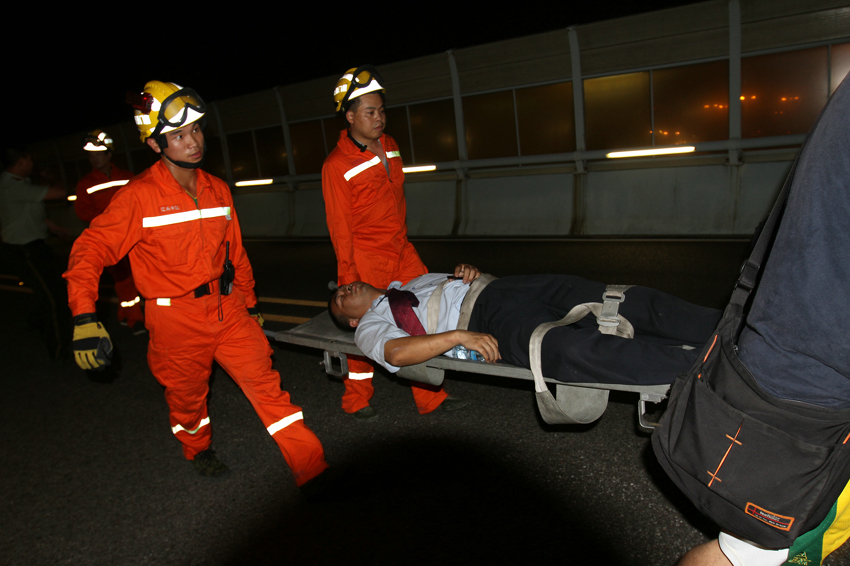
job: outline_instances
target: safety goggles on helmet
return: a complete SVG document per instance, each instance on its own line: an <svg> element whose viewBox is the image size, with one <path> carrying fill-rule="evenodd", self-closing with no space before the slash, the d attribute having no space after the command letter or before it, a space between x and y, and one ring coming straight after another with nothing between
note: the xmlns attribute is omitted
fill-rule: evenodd
<svg viewBox="0 0 850 566"><path fill-rule="evenodd" d="M113 147L113 141L106 132L99 130L93 130L86 135L84 139L85 144L83 149L86 151L112 151Z"/></svg>
<svg viewBox="0 0 850 566"><path fill-rule="evenodd" d="M334 98L337 103L336 111L339 111L345 108L348 102L366 94L373 92L385 90L381 83L383 79L375 68L370 65L364 65L356 68L349 69L338 82L334 92Z"/></svg>
<svg viewBox="0 0 850 566"><path fill-rule="evenodd" d="M134 120L140 132L140 137L143 142L149 137L158 137L167 132L175 130L183 126L197 121L203 117L206 111L206 105L197 93L192 88L185 88L175 84L158 81L151 81L145 85L145 90L141 93L127 93L127 102L133 106L135 115Z"/></svg>
<svg viewBox="0 0 850 566"><path fill-rule="evenodd" d="M180 88L164 100L158 109L154 107L150 109L159 111L158 118L158 124L153 133L154 136L178 129L184 125L195 122L206 113L206 105L198 94L192 88ZM155 98L152 106L156 106L157 102Z"/></svg>

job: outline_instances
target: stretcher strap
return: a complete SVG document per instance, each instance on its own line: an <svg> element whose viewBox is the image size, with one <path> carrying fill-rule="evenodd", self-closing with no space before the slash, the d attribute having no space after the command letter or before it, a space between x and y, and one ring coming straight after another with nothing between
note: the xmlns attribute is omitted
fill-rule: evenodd
<svg viewBox="0 0 850 566"><path fill-rule="evenodd" d="M483 289L491 282L497 278L489 274L482 274L471 283L468 291L464 298L461 306L459 320L456 328L460 330L466 330L474 307L475 301ZM448 279L440 283L432 294L427 304L427 319L426 332L429 334L434 334L438 325L439 315L439 308L444 287L452 280Z"/></svg>
<svg viewBox="0 0 850 566"><path fill-rule="evenodd" d="M482 274L472 282L469 290L464 298L461 306L457 329L463 330L467 330L470 318L477 298L486 286L497 278L490 274Z"/></svg>
<svg viewBox="0 0 850 566"><path fill-rule="evenodd" d="M609 286L603 296L603 300L608 300L609 290L613 287L620 287L613 291L612 304L607 312L603 303L585 303L574 306L565 317L558 321L544 323L537 327L530 338L529 346L530 368L532 372L535 386L535 395L542 418L549 424L584 424L595 421L601 414L595 401L584 407L579 404L573 404L567 412L564 404L560 404L550 392L543 377L541 359L543 338L548 331L554 328L575 323L591 313L597 317L597 321L603 320L603 313L610 314L610 309L615 308L613 316L617 319L616 325L604 326L600 323L600 332L633 339L634 329L631 323L621 315L617 315L616 308L625 299L622 295L629 286ZM607 403L607 395L600 402ZM619 300L616 300L617 294L619 291Z"/></svg>
<svg viewBox="0 0 850 566"><path fill-rule="evenodd" d="M440 302L444 287L452 280L447 279L440 283L430 297L426 307L427 315L426 334L435 334L438 323Z"/></svg>

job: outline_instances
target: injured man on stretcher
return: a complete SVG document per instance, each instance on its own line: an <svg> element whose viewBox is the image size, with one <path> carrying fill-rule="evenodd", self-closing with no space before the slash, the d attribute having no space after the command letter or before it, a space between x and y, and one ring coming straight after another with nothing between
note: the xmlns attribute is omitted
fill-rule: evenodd
<svg viewBox="0 0 850 566"><path fill-rule="evenodd" d="M402 286L397 282L390 284L388 290L378 289L366 283L356 282L339 287L329 302L331 315L340 327L355 331L355 343L364 354L393 373L405 366L421 363L439 355L467 357L464 351L477 352L484 361L494 363L500 360L529 369L529 342L536 328L544 323L560 320L576 305L601 302L607 285L568 275L539 275L515 276L498 279L481 275L479 269L467 264L459 264L453 274L425 273ZM666 293L646 287L632 286L625 290L618 314L634 328L634 339L602 333L596 316L588 316L572 324L554 328L546 333L541 344L543 376L565 382L586 382L650 385L671 383L679 374L687 371L720 321L721 311L692 304ZM482 290L480 284L491 279Z"/></svg>

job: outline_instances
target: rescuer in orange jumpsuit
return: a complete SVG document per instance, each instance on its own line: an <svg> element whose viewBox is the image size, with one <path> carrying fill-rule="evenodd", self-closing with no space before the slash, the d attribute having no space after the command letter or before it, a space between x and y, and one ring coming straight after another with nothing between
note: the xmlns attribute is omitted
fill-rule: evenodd
<svg viewBox="0 0 850 566"><path fill-rule="evenodd" d="M104 130L93 130L86 136L84 148L88 156L92 170L77 183L74 206L77 216L87 224L104 211L117 191L133 176L131 172L119 168L111 163L113 148L113 140ZM144 319L140 297L135 287L128 258L125 256L114 265L105 267L114 280L116 294L119 300L118 317L119 321L133 329L134 334L144 333Z"/></svg>
<svg viewBox="0 0 850 566"><path fill-rule="evenodd" d="M243 390L288 463L299 487L327 469L320 441L304 423L301 409L290 402L289 395L280 389L280 375L272 369L270 347L261 327L251 267L242 244L241 234L228 185L200 169L205 150L202 128L206 106L193 90L170 83L150 81L134 104L136 122L143 140L160 156L159 161L120 190L107 208L76 241L71 253L67 278L70 304L75 323L73 348L77 362L83 369L95 369L109 363L112 346L108 335L94 315L98 281L103 266L129 254L136 284L146 303L146 324L150 334L148 361L152 373L165 388L172 430L199 474L212 477L228 471L211 449L211 429L207 406L208 382L214 359Z"/></svg>
<svg viewBox="0 0 850 566"><path fill-rule="evenodd" d="M343 113L349 125L340 135L337 145L324 163L322 174L322 187L328 227L338 262L338 285L345 285L354 281L363 281L384 289L394 280L404 283L428 271L407 237L404 177L398 144L385 133L384 88L380 85L381 78L372 66L349 69L338 82L334 94L337 112ZM365 357L348 357L349 374L344 380L343 410L359 420L372 420L378 416L369 403L374 391L372 383L373 368ZM415 403L420 413L425 414L440 408L450 410L462 408L467 402L447 396L443 388L411 381Z"/></svg>

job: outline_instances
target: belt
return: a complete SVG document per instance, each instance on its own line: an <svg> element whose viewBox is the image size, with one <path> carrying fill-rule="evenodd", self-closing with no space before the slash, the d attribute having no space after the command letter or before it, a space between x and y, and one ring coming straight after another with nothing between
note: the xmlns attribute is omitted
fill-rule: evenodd
<svg viewBox="0 0 850 566"><path fill-rule="evenodd" d="M217 281L211 281L200 286L194 290L194 297L197 298L212 294L214 291L214 283Z"/></svg>
<svg viewBox="0 0 850 566"><path fill-rule="evenodd" d="M215 291L215 285L217 280L199 286L199 287L185 296L185 297L194 296L194 298L199 298L204 296L213 294ZM170 298L157 298L155 300L157 305L164 306L168 306L172 303Z"/></svg>

